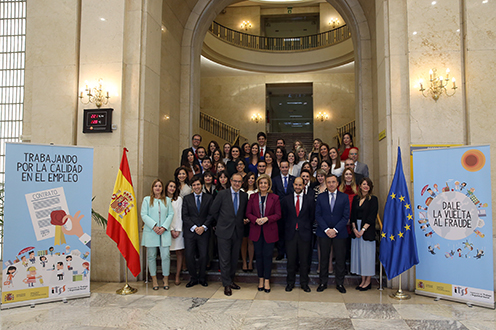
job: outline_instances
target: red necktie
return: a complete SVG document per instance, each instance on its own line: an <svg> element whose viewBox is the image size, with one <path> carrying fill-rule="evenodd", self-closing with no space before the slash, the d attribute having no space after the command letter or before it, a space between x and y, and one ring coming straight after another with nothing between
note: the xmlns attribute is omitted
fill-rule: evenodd
<svg viewBox="0 0 496 330"><path fill-rule="evenodd" d="M264 156L263 149L264 148L261 148L260 153L260 157L262 158Z"/></svg>
<svg viewBox="0 0 496 330"><path fill-rule="evenodd" d="M298 218L300 211L300 197L301 196L297 195L296 208L296 214ZM298 224L296 224L296 229L298 229Z"/></svg>

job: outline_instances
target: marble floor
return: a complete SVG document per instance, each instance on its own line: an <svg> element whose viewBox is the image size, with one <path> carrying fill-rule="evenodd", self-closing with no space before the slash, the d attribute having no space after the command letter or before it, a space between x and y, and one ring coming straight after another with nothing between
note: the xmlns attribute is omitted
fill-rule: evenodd
<svg viewBox="0 0 496 330"><path fill-rule="evenodd" d="M115 294L116 290L122 287L123 283L111 283L91 282L91 297L37 305L33 308L23 307L2 310L0 314L0 329L69 329L73 330L88 329L214 329L218 330L231 329L343 329L496 329L496 311L449 301L434 301L434 299L413 294L410 300L400 301L389 298L390 290L379 291L374 288L366 292L361 292L349 287L347 294L340 294L333 286L321 293L316 293L316 287L312 286L312 293L306 293L297 287L291 292L285 292L283 285L274 284L270 293L258 292L255 284L240 283L241 290L234 291L231 297L224 296L220 283L210 283L208 287L197 286L185 289L185 282L178 286L171 285L170 290L153 291L150 285L140 282L130 284L139 290L136 294L125 296Z"/></svg>

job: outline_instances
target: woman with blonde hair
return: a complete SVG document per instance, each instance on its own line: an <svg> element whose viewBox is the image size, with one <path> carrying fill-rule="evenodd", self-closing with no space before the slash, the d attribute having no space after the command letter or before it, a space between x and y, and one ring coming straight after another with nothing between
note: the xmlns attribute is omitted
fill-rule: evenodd
<svg viewBox="0 0 496 330"><path fill-rule="evenodd" d="M277 222L281 217L281 209L278 195L271 192L272 182L270 176L263 174L256 179L256 187L258 192L251 195L247 206L246 215L250 222L250 228L249 239L254 242L257 272L259 279L258 290L270 293L270 282L272 263L272 256L275 244L279 239Z"/></svg>
<svg viewBox="0 0 496 330"><path fill-rule="evenodd" d="M168 277L170 272L170 248L172 237L169 229L174 215L171 199L166 196L165 190L161 179L155 179L152 184L150 195L144 198L141 209L141 215L144 225L141 245L147 247L147 252L148 268L152 278L153 290L159 290L156 274L157 267L156 266L157 250L160 250L162 265L162 273L164 277L164 289L167 290L169 289Z"/></svg>

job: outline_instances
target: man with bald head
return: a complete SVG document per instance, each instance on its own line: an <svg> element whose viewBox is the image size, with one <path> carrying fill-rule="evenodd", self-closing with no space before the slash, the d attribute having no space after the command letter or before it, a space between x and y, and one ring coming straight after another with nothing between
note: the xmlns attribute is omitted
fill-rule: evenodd
<svg viewBox="0 0 496 330"><path fill-rule="evenodd" d="M349 158L353 160L354 164L354 170L355 174L360 174L364 177L369 177L369 172L368 165L365 164L358 161L358 149L356 148L351 148L349 152Z"/></svg>
<svg viewBox="0 0 496 330"><path fill-rule="evenodd" d="M285 230L287 263L287 282L286 291L291 291L295 286L296 274L296 270L299 264L300 274L300 283L301 289L307 292L311 291L308 285L309 281L309 268L310 264L309 260L310 256L312 237L312 228L314 217L314 203L313 194L304 194L304 180L300 177L296 177L293 184L294 192L286 196L281 199L281 205L282 215L285 220Z"/></svg>

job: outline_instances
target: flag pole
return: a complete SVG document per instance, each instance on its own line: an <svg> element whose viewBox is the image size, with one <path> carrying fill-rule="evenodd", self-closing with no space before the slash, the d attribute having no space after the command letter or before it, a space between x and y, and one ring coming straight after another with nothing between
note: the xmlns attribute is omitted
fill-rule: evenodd
<svg viewBox="0 0 496 330"><path fill-rule="evenodd" d="M402 300L406 300L411 298L411 296L409 294L405 293L402 291L401 274L398 276L399 282L399 287L397 292L393 294L390 295L390 297L395 299Z"/></svg>
<svg viewBox="0 0 496 330"><path fill-rule="evenodd" d="M124 287L116 291L117 294L124 295L133 294L137 292L139 290L135 288L130 287L128 283L128 273L127 260L126 262L125 273L126 283Z"/></svg>

